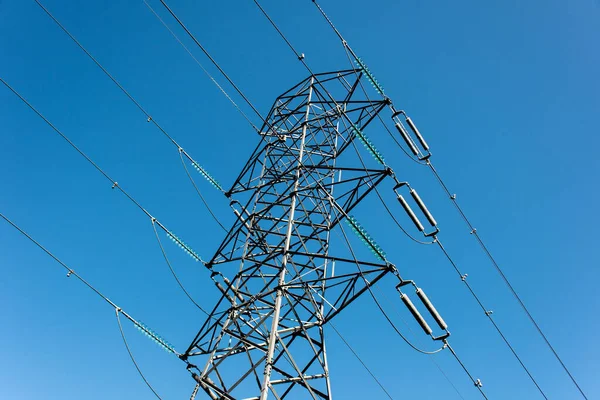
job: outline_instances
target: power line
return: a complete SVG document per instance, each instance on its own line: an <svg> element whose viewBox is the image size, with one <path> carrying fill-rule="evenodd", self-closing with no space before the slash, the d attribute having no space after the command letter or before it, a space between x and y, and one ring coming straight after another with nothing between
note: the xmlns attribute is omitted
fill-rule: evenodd
<svg viewBox="0 0 600 400"><path fill-rule="evenodd" d="M489 250L480 237L476 230L466 216L456 199L456 195L452 195L431 162L427 162L431 170L446 193L469 228L471 233L476 239L480 246L491 262L512 294L536 329L537 331L560 364L577 388L582 396L587 400L587 397L572 374L554 348L518 294Z"/></svg>
<svg viewBox="0 0 600 400"><path fill-rule="evenodd" d="M481 383L479 380L475 380L469 371L452 348L450 346L446 339L443 340L444 346L433 352L423 351L415 346L402 334L385 311L374 294L366 278L363 273L345 232L343 226L340 225L340 229L354 261L360 272L361 277L365 282L368 291L382 314L398 335L411 347L417 351L424 354L429 354L429 355L437 353L448 347L463 369L477 388L482 396L486 399L488 398L483 391Z"/></svg>
<svg viewBox="0 0 600 400"><path fill-rule="evenodd" d="M455 351L446 340L444 342L452 354L476 387L484 398L488 399L484 392L483 391L481 382L479 379L475 379L466 367Z"/></svg>
<svg viewBox="0 0 600 400"><path fill-rule="evenodd" d="M119 185L117 181L112 178L101 168L85 153L54 125L26 99L3 79L0 76L0 82L2 83L48 125L74 149L112 184L112 190L117 189L131 201L139 209L148 217L158 225L173 241L194 259L199 262L203 262L202 258L186 244L177 237L159 221L150 214L144 207Z"/></svg>
<svg viewBox="0 0 600 400"><path fill-rule="evenodd" d="M184 49L187 53L195 62L231 103L236 109L252 127L258 134L260 131L252 122L249 118L237 104L229 95L225 90L208 71L193 54L189 49L179 38L174 32L150 5L146 0L142 0L147 7L152 13L169 32L175 39Z"/></svg>
<svg viewBox="0 0 600 400"><path fill-rule="evenodd" d="M471 294L492 324L500 336L512 353L528 376L534 384L542 396L546 399L548 398L520 357L518 354L494 320L492 316L492 312L485 307L479 297L468 282L466 274L462 274L457 265L446 250L440 241L436 237L435 241L459 276L461 280L466 286L468 290Z"/></svg>
<svg viewBox="0 0 600 400"><path fill-rule="evenodd" d="M461 273L456 264L444 247L436 235L433 242L420 242L415 239L404 229L393 215L385 203L376 186L372 184L373 188L384 207L401 230L410 238L418 243L429 244L436 243L440 248L446 257L458 274L462 281L467 287L469 291L482 309L498 333L515 357L530 379L544 398L547 399L546 395L539 385L514 348L508 340L500 328L493 319L491 313L483 304L468 282L465 275ZM366 166L353 140L352 143L359 159L364 169L366 170ZM397 184L399 182L392 170L391 176Z"/></svg>
<svg viewBox="0 0 600 400"><path fill-rule="evenodd" d="M378 301L369 287L369 291L380 311L398 335L411 347L417 351L426 354L434 354L442 350L443 347L437 351L429 352L424 351L415 346L403 335L391 320ZM369 180L373 189L374 189L383 205L398 227L410 238L419 243L426 244L433 244L433 242L422 242L415 239L403 228L389 209L384 201L371 177L369 176ZM446 379L462 399L463 397L456 387L443 370L439 364L438 365L432 357L431 360ZM352 144L364 170L368 170L353 140ZM350 244L342 228L342 233L348 247L353 256L359 270L360 268ZM361 276L366 283L366 279L361 270ZM389 168L385 163L384 163L384 167Z"/></svg>
<svg viewBox="0 0 600 400"><path fill-rule="evenodd" d="M28 239L64 268L67 270L67 277L73 276L90 289L97 295L110 305L115 309L120 308L112 301L84 279L76 272L41 244L2 213L0 211L0 217L4 220Z"/></svg>
<svg viewBox="0 0 600 400"><path fill-rule="evenodd" d="M373 292L361 268L358 260L342 225L340 224L340 230L345 243L349 250L353 261L357 267L359 271L361 277L365 283L368 290L375 303L382 314L393 329L409 346L418 352L424 354L429 354L427 355L435 354L443 350L443 347L434 351L426 351L421 349L416 346L404 335L401 332L383 309ZM346 219L350 216L345 215Z"/></svg>
<svg viewBox="0 0 600 400"><path fill-rule="evenodd" d="M442 368L435 360L435 357L430 357L431 362L432 362L448 382L456 392L460 398L464 400L464 398L462 394L456 386ZM385 292L381 292L385 300L391 305L393 310L397 316L401 319L404 324L411 334L415 335L414 331L412 330L410 326L402 316L395 305L385 294Z"/></svg>
<svg viewBox="0 0 600 400"><path fill-rule="evenodd" d="M375 381L378 385L385 393L389 399L393 400L393 398L376 376L369 368L353 348L335 327L330 321L329 325L352 353L369 374Z"/></svg>
<svg viewBox="0 0 600 400"><path fill-rule="evenodd" d="M466 276L461 273L456 264L445 249L442 244L436 236L433 242L420 242L413 238L400 224L390 211L378 190L371 180L373 188L384 207L401 230L410 238L418 243L429 244L437 243L440 248L458 274L462 281L466 285L468 289L503 340L515 357L530 379L545 399L548 398L528 369L506 337L500 328L493 319L491 313L484 306L479 298L466 280ZM366 170L366 166L353 140L352 143L359 159L364 169ZM392 171L391 177L398 183L395 173ZM379 305L376 299L374 299L378 306ZM378 308L383 312L382 307Z"/></svg>
<svg viewBox="0 0 600 400"><path fill-rule="evenodd" d="M39 0L34 0L38 5L67 36L92 60L95 64L129 99L144 115L147 119L147 121L153 124L179 151L180 155L185 155L206 179L214 186L222 192L222 190L213 178L209 175L207 171L198 164L183 148L142 106L117 80L65 27ZM195 184L194 185L209 213L216 219L213 212L208 204L201 195ZM217 223L221 224L218 220Z"/></svg>
<svg viewBox="0 0 600 400"><path fill-rule="evenodd" d="M128 354L136 369L142 379L147 386L159 400L163 400L162 399L155 390L146 378L142 372L131 351L125 336L122 325L120 319L120 309L117 308L115 309L116 317L120 333Z"/></svg>
<svg viewBox="0 0 600 400"><path fill-rule="evenodd" d="M374 190L387 211L392 217L398 227L410 238L418 243L429 244L437 243L440 248L458 274L462 281L467 287L470 292L491 322L496 330L522 367L530 379L542 395L543 397L547 399L547 397L537 382L506 337L500 328L493 319L491 312L484 307L481 301L469 284L466 279L466 275L463 275L459 270L456 264L445 249L439 240L436 235L433 242L420 242L415 239L402 227L386 205L376 186L373 185ZM364 162L353 142L354 147L362 165L366 169ZM393 171L391 175L397 184L398 181Z"/></svg>
<svg viewBox="0 0 600 400"><path fill-rule="evenodd" d="M153 229L158 243L162 254L164 258L169 269L177 283L181 289L190 301L203 313L208 316L210 314L196 302L185 288L175 272L166 254L166 252L163 246L157 231L154 221L152 221Z"/></svg>
<svg viewBox="0 0 600 400"><path fill-rule="evenodd" d="M227 232L227 230L224 225L223 225L209 206L206 200L199 189L188 169L183 158L182 152L180 152L180 156L182 165L190 181L199 197L207 209L214 220L223 231Z"/></svg>
<svg viewBox="0 0 600 400"><path fill-rule="evenodd" d="M472 232L476 235L477 239L484 250L488 255L496 267L507 284L513 292L517 299L520 303L529 317L535 325L539 332L544 338L554 353L555 355L559 360L569 375L577 386L579 389L579 387L572 376L566 368L566 367L562 362L554 350L537 324L533 319L524 305L521 301L517 294L512 287L504 275L487 249L479 237L476 233L476 232L473 227ZM154 220L148 212L144 209L132 198L126 193L125 193L121 187L117 185L116 181L112 181L112 180L109 176L104 173L96 164L95 165L91 159L90 159L82 152L68 139L63 135L51 124L39 113L28 103L17 93L9 86L5 83L7 82L2 81L9 89L13 90L14 93L18 95L17 96L21 98L21 100L25 101L25 103L43 119L56 131L66 140L83 156L97 169L108 179L111 180L115 186L113 186L113 188L116 187L118 188L140 208L150 217ZM198 192L204 203L204 199L200 194L196 186L188 171L187 170L187 166L186 168L184 163L184 167L186 170L186 172L190 178L194 186ZM174 15L165 3L161 0L161 3L163 3L176 19L181 23L178 18ZM461 213L465 219L468 225L472 228L470 225L470 224L462 212L463 211L459 208L458 208ZM210 209L209 210L213 218L222 226L217 219ZM143 112L145 113L145 112L135 101L132 97L130 97ZM127 92L126 93L119 84L113 79L114 82L129 96ZM171 137L167 135L172 141L177 147L178 145ZM48 13L46 9L36 0L36 4L37 3ZM287 43L287 40L279 30L277 27L276 28L284 38L286 41ZM99 67L103 69L104 72L108 74L104 68L98 64ZM167 262L173 273L174 275L174 273L170 265L168 259ZM164 251L162 248L162 244L160 249L163 250L163 256L164 255L166 260L166 256L164 253ZM151 120L153 121L149 115L147 114L146 113L147 117L148 115L149 121ZM289 42L288 43L292 49L295 53L295 51ZM79 44L72 36L71 38L78 44ZM383 200L380 195L379 197L382 202L383 202ZM87 54L91 57L91 56L86 50L86 54ZM390 214L391 215L390 210L386 208ZM256 1L255 2L260 8L260 6ZM266 16L270 21L270 19L267 14ZM444 187L446 186L441 182L441 178L440 181ZM175 278L179 283L179 281L176 276ZM430 166L433 170L433 167L430 163ZM85 51L81 45L80 47ZM301 61L306 65L302 59ZM118 317L118 310L117 312L117 319ZM187 32L187 30L184 25L184 30L185 28ZM458 207L458 206L455 201L456 206ZM56 22L58 23L59 22L55 20L55 22ZM230 81L230 83L231 83L233 84L234 83ZM154 122L157 127L158 125ZM246 98L245 100L248 102L248 101ZM158 127L160 128L162 132L162 128ZM180 146L179 148L181 150L182 150ZM155 229L155 234L156 232L156 227ZM54 19L50 14L49 15ZM379 195L379 192L376 193ZM455 353L452 350L453 354ZM95 61L93 58L92 56L92 59ZM167 133L163 131L165 134ZM182 157L182 161L183 163L183 159ZM206 205L207 207L208 209L208 205ZM160 240L159 238L159 242L160 244ZM441 243L439 243L440 245L441 247ZM181 288L185 291L185 289ZM224 72L222 71L221 71L222 73ZM234 105L236 104L234 103L233 103ZM252 104L250 103L249 103L250 105ZM386 204L384 203L383 203L384 205ZM165 229L164 226L163 229ZM400 227L401 229L403 228L401 227ZM145 1L144 2L147 4ZM262 11L262 6L261 9ZM212 57L211 60L212 62ZM398 222L397 224L399 225ZM582 394L583 396L583 391ZM63 29L64 31L64 28ZM65 31L66 33L66 30ZM68 35L68 32L67 33ZM69 35L70 37L70 34ZM210 56L209 57L210 59ZM110 78L110 75L109 76ZM112 77L111 78L112 80ZM215 82L216 84L216 81ZM362 87L362 84L361 85ZM187 157L187 154L186 155ZM437 176L437 173L436 174ZM187 292L186 293L187 295ZM120 325L120 322L119 323ZM127 347L127 344L126 345ZM135 361L134 362L135 364ZM461 364L462 366L462 363ZM137 368L137 365L136 366ZM139 372L139 369L138 370ZM580 390L581 392L581 389ZM584 396L585 398L585 395Z"/></svg>
<svg viewBox="0 0 600 400"><path fill-rule="evenodd" d="M225 95L239 111L243 113L239 108L216 81L205 69L193 55L189 50L179 39L174 33L150 6L145 0L144 2L152 12L159 20L169 31L173 36L184 48L188 53L198 64L209 77ZM366 365L350 345L344 338L338 330L332 325L332 327L336 333L345 344L382 389L386 393L390 399L392 398L389 393L381 383ZM196 306L206 313L190 296L181 284L177 278L167 258L162 246L161 244L161 249L163 253L171 271L174 275L180 286L185 293ZM190 34L186 27L182 25L181 21L172 12L164 2L163 3L171 13L187 32ZM193 180L186 168L186 173L187 171L188 175L193 184ZM216 62L205 52L214 64ZM247 102L254 108L250 102L246 99ZM286 40L286 41L291 48L291 44ZM249 121L255 129L257 128ZM224 75L224 72L217 66ZM232 81L229 82L233 85ZM201 47L204 52L204 48ZM196 187L195 183L193 187ZM196 43L197 41L193 38ZM258 3L256 4L260 7ZM203 202L205 200L202 198ZM157 239L159 240L157 234ZM269 18L267 14L267 18ZM201 197L200 193L198 193ZM216 219L216 217L212 216Z"/></svg>
<svg viewBox="0 0 600 400"><path fill-rule="evenodd" d="M60 23L47 8L44 7L39 0L34 0L39 7L54 21L56 25L60 27L75 44L99 67L103 71L106 76L110 78L115 85L125 94L148 119L148 122L152 122L175 146L180 147L173 137L166 132L151 116L131 94L110 74L89 51Z"/></svg>
<svg viewBox="0 0 600 400"><path fill-rule="evenodd" d="M143 325L132 317L101 292L88 282L80 275L61 260L30 235L2 213L0 211L0 217L4 220L49 256L60 265L67 270L67 277L73 277L78 280L91 290L98 296L115 309L118 324L121 335L126 347L126 349L138 372L146 384L159 399L161 399L144 376L139 367L127 343L119 316L121 314L134 324L139 330ZM158 337L150 337L154 340L157 341ZM150 331L149 333L146 327L146 333L150 336Z"/></svg>
<svg viewBox="0 0 600 400"><path fill-rule="evenodd" d="M456 195L450 193L447 187L428 158L425 163L416 160L406 152L402 146L395 140L396 143L409 158L423 165L428 165L442 187L457 209L459 213L480 245L500 275L503 280L526 314L535 327L538 332L570 378L584 398L588 399L579 385L543 332L513 287L510 283L502 270L478 234L476 230L467 218L463 211L458 204L456 200ZM339 31L334 25L330 18L326 15L324 11L316 1L312 0L315 5L339 38L347 52L349 51L356 60L360 60L350 47ZM539 387L535 381L534 382L539 390ZM543 391L542 396L546 397Z"/></svg>
<svg viewBox="0 0 600 400"><path fill-rule="evenodd" d="M201 43L195 37L182 21L175 13L167 4L164 0L159 0L164 7L178 23L184 30L187 34L200 49L211 62L219 71L236 91L252 109L265 125L268 126L267 122L261 115L256 108L244 94L241 90L233 81L229 76L220 66Z"/></svg>

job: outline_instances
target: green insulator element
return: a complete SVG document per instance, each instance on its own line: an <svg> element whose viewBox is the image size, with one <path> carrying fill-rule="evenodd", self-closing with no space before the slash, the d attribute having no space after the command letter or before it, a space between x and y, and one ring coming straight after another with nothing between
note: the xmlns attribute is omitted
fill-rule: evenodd
<svg viewBox="0 0 600 400"><path fill-rule="evenodd" d="M212 185L216 188L221 191L223 191L223 190L220 184L201 166L195 161L191 159L191 162L195 169Z"/></svg>
<svg viewBox="0 0 600 400"><path fill-rule="evenodd" d="M374 88L380 95L385 96L383 88L375 78L366 65L359 57L355 61L357 65L358 65L365 75L368 81L371 83Z"/></svg>
<svg viewBox="0 0 600 400"><path fill-rule="evenodd" d="M177 353L172 345L167 341L161 337L144 324L137 321L133 321L133 322L137 329L152 340L158 345L166 351L174 354L178 354Z"/></svg>
<svg viewBox="0 0 600 400"><path fill-rule="evenodd" d="M350 227L352 231L353 231L378 259L385 262L386 260L386 253L382 249L358 222L354 217L350 216L346 217L346 222Z"/></svg>
<svg viewBox="0 0 600 400"><path fill-rule="evenodd" d="M373 144L363 132L357 126L353 124L352 129L355 134L358 138L363 144L370 153L380 164L385 165L385 161L381 153L377 150Z"/></svg>
<svg viewBox="0 0 600 400"><path fill-rule="evenodd" d="M177 237L170 232L166 230L165 231L166 233L169 238L179 247L196 261L198 262L202 261L200 256L190 247Z"/></svg>

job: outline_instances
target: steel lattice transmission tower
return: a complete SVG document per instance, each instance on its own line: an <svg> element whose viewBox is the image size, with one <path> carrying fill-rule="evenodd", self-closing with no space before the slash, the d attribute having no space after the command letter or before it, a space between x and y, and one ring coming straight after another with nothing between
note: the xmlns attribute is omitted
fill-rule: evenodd
<svg viewBox="0 0 600 400"><path fill-rule="evenodd" d="M194 374L199 390L204 390L211 399L332 399L323 326L394 267L388 263L383 252L348 214L378 184L390 173L381 163L370 169L359 164L356 148L367 148L377 159L378 155L362 131L388 103L384 100L374 101L359 97L360 70L347 70L312 75L277 98L261 130L261 140L227 195L231 198L237 219L207 266L222 293L221 298L182 358L198 368ZM330 248L331 235L344 235L340 228L342 222L347 223L371 249L375 256L355 262L347 247Z"/></svg>

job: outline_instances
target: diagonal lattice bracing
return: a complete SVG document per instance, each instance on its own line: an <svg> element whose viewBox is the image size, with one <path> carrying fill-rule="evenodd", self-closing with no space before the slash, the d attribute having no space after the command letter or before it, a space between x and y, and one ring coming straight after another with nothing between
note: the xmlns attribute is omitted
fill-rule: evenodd
<svg viewBox="0 0 600 400"><path fill-rule="evenodd" d="M311 76L277 98L261 130L262 139L228 193L237 219L207 266L223 295L183 356L199 370L194 376L200 387L213 399L284 399L298 398L331 399L323 325L391 270L386 260L354 260L346 248L330 248L331 237L348 214L389 172L381 164L370 169L361 168L348 150L356 138L366 144L362 131L386 105L386 101L371 101L357 98L356 87L361 76L354 69Z"/></svg>

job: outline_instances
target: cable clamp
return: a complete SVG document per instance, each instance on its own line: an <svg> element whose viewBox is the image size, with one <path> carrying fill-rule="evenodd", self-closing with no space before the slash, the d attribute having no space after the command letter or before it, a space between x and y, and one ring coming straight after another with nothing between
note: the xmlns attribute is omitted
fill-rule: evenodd
<svg viewBox="0 0 600 400"><path fill-rule="evenodd" d="M298 58L301 62L305 57L305 54L303 53L301 53L298 57Z"/></svg>
<svg viewBox="0 0 600 400"><path fill-rule="evenodd" d="M487 316L491 316L493 313L493 311L492 310L489 310L485 311L485 313Z"/></svg>
<svg viewBox="0 0 600 400"><path fill-rule="evenodd" d="M471 234L476 234L477 231L476 228L473 228L470 233Z"/></svg>
<svg viewBox="0 0 600 400"><path fill-rule="evenodd" d="M468 276L468 274L465 274L461 276L461 280L464 282Z"/></svg>
<svg viewBox="0 0 600 400"><path fill-rule="evenodd" d="M452 194L451 196L450 194L450 199L452 200L456 200L457 196L456 194Z"/></svg>
<svg viewBox="0 0 600 400"><path fill-rule="evenodd" d="M474 383L475 386L479 388L481 388L483 385L480 379L477 379Z"/></svg>
<svg viewBox="0 0 600 400"><path fill-rule="evenodd" d="M116 189L114 188L118 187L118 182L114 181L112 186L111 189Z"/></svg>
<svg viewBox="0 0 600 400"><path fill-rule="evenodd" d="M152 118L153 117L149 116L148 115L147 122L151 122L152 120Z"/></svg>

